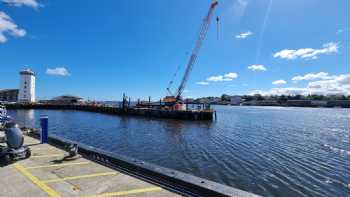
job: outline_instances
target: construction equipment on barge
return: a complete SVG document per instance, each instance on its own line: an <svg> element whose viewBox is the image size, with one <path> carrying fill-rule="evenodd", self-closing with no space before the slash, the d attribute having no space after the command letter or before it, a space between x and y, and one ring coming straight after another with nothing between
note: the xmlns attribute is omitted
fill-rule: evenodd
<svg viewBox="0 0 350 197"><path fill-rule="evenodd" d="M170 91L170 87L167 88L167 90L170 95L165 97L163 101L165 104L164 108L167 109L175 110L179 110L184 109L183 105L182 94L185 88L191 72L196 61L201 48L206 36L209 29L210 24L213 17L214 11L218 4L218 0L213 0L213 1L210 6L208 14L206 15L200 28L199 36L198 37L194 48L191 55L188 63L187 64L185 72L180 84L175 94L174 94ZM168 84L170 85L173 83L172 81ZM219 21L218 17L217 19L217 23Z"/></svg>

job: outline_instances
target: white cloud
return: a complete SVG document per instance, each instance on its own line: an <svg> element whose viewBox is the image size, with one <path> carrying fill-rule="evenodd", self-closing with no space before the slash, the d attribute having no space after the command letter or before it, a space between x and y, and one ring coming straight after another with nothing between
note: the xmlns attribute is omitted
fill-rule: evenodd
<svg viewBox="0 0 350 197"><path fill-rule="evenodd" d="M207 77L207 81L214 81L212 82L222 81L223 77L222 75L217 75L219 76L212 76L208 78Z"/></svg>
<svg viewBox="0 0 350 197"><path fill-rule="evenodd" d="M267 71L266 67L263 65L250 65L252 66L248 66L248 70L249 69L253 71Z"/></svg>
<svg viewBox="0 0 350 197"><path fill-rule="evenodd" d="M236 73L230 72L232 73L227 73L223 75L212 76L206 79L207 81L214 82L232 81L234 79L238 77L238 74Z"/></svg>
<svg viewBox="0 0 350 197"><path fill-rule="evenodd" d="M240 6L244 7L248 6L249 2L248 0L237 0L237 2Z"/></svg>
<svg viewBox="0 0 350 197"><path fill-rule="evenodd" d="M249 31L247 32L246 32L239 34L235 36L237 39L244 39L248 37L249 36L253 35L253 32Z"/></svg>
<svg viewBox="0 0 350 197"><path fill-rule="evenodd" d="M52 68L54 69L49 68L46 70L46 74L50 75L59 76L69 76L70 74L66 68L62 67L58 67L56 68Z"/></svg>
<svg viewBox="0 0 350 197"><path fill-rule="evenodd" d="M224 75L225 78L234 79L238 77L238 74L236 73L230 72L232 73L228 73Z"/></svg>
<svg viewBox="0 0 350 197"><path fill-rule="evenodd" d="M18 28L18 27L11 18L11 17L6 14L6 13L0 11L0 43L5 43L7 40L7 38L5 34L7 34L11 35L15 37L23 37L26 35L26 31L23 29Z"/></svg>
<svg viewBox="0 0 350 197"><path fill-rule="evenodd" d="M336 81L341 85L350 85L350 75L342 75L338 77L334 80L338 80Z"/></svg>
<svg viewBox="0 0 350 197"><path fill-rule="evenodd" d="M336 33L339 34L341 34L349 30L349 28L344 28L342 29L338 29Z"/></svg>
<svg viewBox="0 0 350 197"><path fill-rule="evenodd" d="M258 90L251 92L251 94L274 95L307 95L311 94L324 95L350 95L350 74L343 74L341 75L337 75L331 76L331 79L322 79L318 81L313 81L308 83L306 87L296 87L278 88L274 88L270 90L266 91Z"/></svg>
<svg viewBox="0 0 350 197"><path fill-rule="evenodd" d="M245 14L246 8L247 8L249 4L249 0L238 0L234 1L233 7L230 9L233 15L240 18L241 17Z"/></svg>
<svg viewBox="0 0 350 197"><path fill-rule="evenodd" d="M308 91L309 91L313 94L320 94L325 95L329 94L336 95L350 95L350 75L340 75L336 76L333 76L333 78L329 80L323 80L310 82L307 87Z"/></svg>
<svg viewBox="0 0 350 197"><path fill-rule="evenodd" d="M208 78L207 77L207 81L217 82L224 81L224 77L222 75L218 75L216 76L212 76Z"/></svg>
<svg viewBox="0 0 350 197"><path fill-rule="evenodd" d="M283 85L287 83L286 81L281 79L282 80L277 80L272 82L273 85Z"/></svg>
<svg viewBox="0 0 350 197"><path fill-rule="evenodd" d="M196 84L201 85L209 85L209 82L203 81L199 81L201 82L197 82Z"/></svg>
<svg viewBox="0 0 350 197"><path fill-rule="evenodd" d="M24 6L32 7L32 8L36 9L41 5L35 0L2 0L2 2L7 3L7 4L19 7Z"/></svg>
<svg viewBox="0 0 350 197"><path fill-rule="evenodd" d="M309 81L323 79L330 79L333 77L328 75L330 74L324 72L320 72L318 73L310 73L303 76L296 76L291 79L294 81L300 81L304 80Z"/></svg>
<svg viewBox="0 0 350 197"><path fill-rule="evenodd" d="M227 73L223 75L216 75L208 77L205 81L201 81L196 83L196 84L201 85L209 85L209 82L217 82L230 81L234 81L232 80L238 78L238 74L233 72L229 72L231 73Z"/></svg>
<svg viewBox="0 0 350 197"><path fill-rule="evenodd" d="M340 47L338 43L331 42L323 45L323 48L319 49L308 48L304 48L295 50L285 49L276 53L275 53L273 57L276 58L286 59L293 60L298 58L305 59L316 59L320 56L318 55L326 54L330 54L337 53L339 48Z"/></svg>
<svg viewBox="0 0 350 197"><path fill-rule="evenodd" d="M306 92L306 89L304 88L297 88L291 87L289 88L274 88L268 91L256 90L253 91L249 94L253 95L255 94L268 95L308 95L304 93Z"/></svg>

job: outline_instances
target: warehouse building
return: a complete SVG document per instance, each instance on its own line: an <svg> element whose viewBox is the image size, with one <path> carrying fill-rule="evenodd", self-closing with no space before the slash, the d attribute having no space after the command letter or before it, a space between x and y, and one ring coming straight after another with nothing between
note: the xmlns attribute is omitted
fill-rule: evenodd
<svg viewBox="0 0 350 197"><path fill-rule="evenodd" d="M5 90L0 90L0 101L3 102L17 102L18 98L19 90L17 89L3 89Z"/></svg>

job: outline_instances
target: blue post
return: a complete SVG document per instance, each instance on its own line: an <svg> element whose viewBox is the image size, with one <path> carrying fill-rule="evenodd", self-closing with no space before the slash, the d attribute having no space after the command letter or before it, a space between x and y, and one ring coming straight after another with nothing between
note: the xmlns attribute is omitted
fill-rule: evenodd
<svg viewBox="0 0 350 197"><path fill-rule="evenodd" d="M47 143L48 143L48 116L44 115L43 114L40 118L41 130L40 139L42 144Z"/></svg>

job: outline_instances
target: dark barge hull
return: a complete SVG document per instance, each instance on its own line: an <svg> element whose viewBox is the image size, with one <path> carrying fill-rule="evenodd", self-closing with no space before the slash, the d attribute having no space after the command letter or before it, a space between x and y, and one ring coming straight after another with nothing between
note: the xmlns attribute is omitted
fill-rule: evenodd
<svg viewBox="0 0 350 197"><path fill-rule="evenodd" d="M104 106L82 105L69 105L47 104L7 104L6 107L8 109L41 109L64 110L75 110L101 113L119 115L125 115L138 116L160 118L174 119L187 120L205 120L209 121L213 120L215 112L213 110L199 111L191 111L169 110L164 110L144 108L123 108Z"/></svg>

